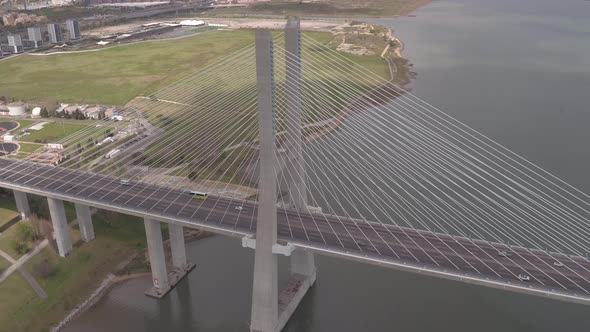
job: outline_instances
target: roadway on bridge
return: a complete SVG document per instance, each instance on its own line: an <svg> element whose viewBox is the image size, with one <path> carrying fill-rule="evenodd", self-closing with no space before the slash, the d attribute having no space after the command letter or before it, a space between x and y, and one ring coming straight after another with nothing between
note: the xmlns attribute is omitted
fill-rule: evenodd
<svg viewBox="0 0 590 332"><path fill-rule="evenodd" d="M386 261L423 266L454 274L535 287L588 297L590 286L590 262L583 257L574 257L523 248L508 247L502 244L481 241L414 229L320 214L313 214L278 208L278 239L308 246L321 250L325 249ZM209 196L206 200L198 200L181 190L140 183L132 183L128 186L122 185L117 178L71 169L0 159L0 185L4 182L8 188L12 183L34 191L47 191L59 196L70 196L99 204L113 205L123 210L128 209L132 215L139 210L157 214L168 219L176 220L196 225L210 225L226 230L255 235L257 207L255 203L236 199ZM532 279L528 282L518 280L519 273L529 275ZM498 251L507 251L512 253L511 257L499 257ZM560 262L564 266L555 266L554 262Z"/></svg>

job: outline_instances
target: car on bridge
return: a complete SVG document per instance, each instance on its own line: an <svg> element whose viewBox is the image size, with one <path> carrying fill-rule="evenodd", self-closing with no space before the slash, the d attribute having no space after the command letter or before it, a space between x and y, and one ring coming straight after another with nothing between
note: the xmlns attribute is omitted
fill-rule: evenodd
<svg viewBox="0 0 590 332"><path fill-rule="evenodd" d="M205 200L208 196L208 194L203 192L195 191L190 191L189 193L193 198L201 200Z"/></svg>
<svg viewBox="0 0 590 332"><path fill-rule="evenodd" d="M529 276L525 274L520 274L517 276L520 281L530 281L530 276Z"/></svg>

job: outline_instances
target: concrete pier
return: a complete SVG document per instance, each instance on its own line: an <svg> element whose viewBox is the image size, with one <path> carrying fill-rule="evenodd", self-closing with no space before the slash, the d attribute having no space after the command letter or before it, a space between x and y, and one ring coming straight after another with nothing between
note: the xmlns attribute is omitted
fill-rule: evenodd
<svg viewBox="0 0 590 332"><path fill-rule="evenodd" d="M310 285L314 285L316 278L316 269L314 260L314 256L312 253L305 251L301 249L297 249L291 254L290 261L291 273L305 276L310 279Z"/></svg>
<svg viewBox="0 0 590 332"><path fill-rule="evenodd" d="M185 244L184 238L183 227L179 225L173 224L168 224L169 232L170 243L173 265L174 268L184 268L187 264Z"/></svg>
<svg viewBox="0 0 590 332"><path fill-rule="evenodd" d="M91 214L90 209L88 206L80 204L75 204L75 208L77 217L77 221L79 226L81 237L83 241L88 242L94 239L95 237Z"/></svg>
<svg viewBox="0 0 590 332"><path fill-rule="evenodd" d="M194 263L187 262L183 228L182 226L170 223L168 224L170 240L170 245L172 260L172 266L168 271L167 266L163 240L162 242L161 226L160 222L152 220L145 219L145 224L149 256L153 279L153 287L144 292L148 296L160 299L166 296L168 292L174 288L186 275L196 267Z"/></svg>
<svg viewBox="0 0 590 332"><path fill-rule="evenodd" d="M255 254L251 322L250 328L252 332L273 332L277 330L278 316L278 281L277 258L272 249L277 239L276 201L277 195L275 168L274 96L273 61L273 50L272 37L269 30L256 30L256 61L258 96L260 148L259 206L258 211Z"/></svg>
<svg viewBox="0 0 590 332"><path fill-rule="evenodd" d="M147 240L147 244L153 283L154 288L153 289L156 295L162 294L166 294L170 289L167 270L160 222L149 219L145 219L144 222ZM148 292L145 293L149 295Z"/></svg>
<svg viewBox="0 0 590 332"><path fill-rule="evenodd" d="M13 191L17 209L21 217L21 219L26 219L30 216L31 212L27 193L22 192L18 191L14 190L16 191Z"/></svg>
<svg viewBox="0 0 590 332"><path fill-rule="evenodd" d="M65 257L69 255L72 250L72 245L69 232L67 219L66 216L63 201L56 199L48 198L48 204L50 212L54 233L55 241L56 239L59 254L61 257Z"/></svg>

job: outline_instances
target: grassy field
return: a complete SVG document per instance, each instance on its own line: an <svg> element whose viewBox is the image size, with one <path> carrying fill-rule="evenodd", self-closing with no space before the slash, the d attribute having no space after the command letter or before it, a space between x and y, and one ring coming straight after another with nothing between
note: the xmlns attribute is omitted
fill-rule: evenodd
<svg viewBox="0 0 590 332"><path fill-rule="evenodd" d="M188 72L196 71L229 52L243 47L253 41L253 31L214 31L208 33L172 41L151 41L107 49L95 52L41 56L27 55L0 62L0 86L9 87L10 95L16 98L33 99L54 98L61 101L113 104L124 104L135 96L152 92L176 80Z"/></svg>
<svg viewBox="0 0 590 332"><path fill-rule="evenodd" d="M178 40L168 41L150 41L92 52L43 56L26 55L0 62L0 86L7 86L12 97L30 100L40 100L46 98L54 98L61 101L113 104L124 104L136 96L149 94L176 81L190 72L195 72L227 54L253 43L255 33L251 30L239 30L235 31L215 31ZM386 65L376 57L353 57L362 64L379 73L386 74ZM312 37L325 43L329 42L332 38L330 33L307 33Z"/></svg>
<svg viewBox="0 0 590 332"><path fill-rule="evenodd" d="M0 196L0 225L4 224L7 221L18 215L18 213L16 209L16 205L13 199L9 195L8 193L6 197L2 196Z"/></svg>
<svg viewBox="0 0 590 332"><path fill-rule="evenodd" d="M5 257L0 257L0 273L1 273L6 269L11 266L11 263L4 258Z"/></svg>
<svg viewBox="0 0 590 332"><path fill-rule="evenodd" d="M272 0L269 2L260 3L246 8L235 8L219 9L208 12L209 15L240 14L238 15L259 14L286 15L311 16L329 16L352 17L388 16L401 15L406 15L418 8L431 2L431 0L326 0L310 3L302 3L298 0Z"/></svg>
<svg viewBox="0 0 590 332"><path fill-rule="evenodd" d="M19 143L20 148L18 152L21 153L30 153L35 151L38 149L43 147L42 145L25 143Z"/></svg>
<svg viewBox="0 0 590 332"><path fill-rule="evenodd" d="M17 231L19 224L24 223L28 223L28 221L19 221L19 223L14 225L7 229L4 233L0 234L0 249L1 249L15 259L19 259L22 255L15 250L13 245L17 238ZM41 241L41 240L36 241L27 243L30 251Z"/></svg>
<svg viewBox="0 0 590 332"><path fill-rule="evenodd" d="M44 300L40 300L30 289L26 282L18 280L21 276L16 274L0 286L0 293L3 300L0 305L0 331L47 331L49 326L55 325L76 305L86 298L117 265L132 254L145 248L145 236L142 221L138 218L111 213L105 215L95 215L94 220L96 239L90 242L76 245L70 256L61 259L49 246L24 266L37 280L49 296ZM54 268L53 273L46 279L36 275L33 267L44 259L48 259ZM71 233L74 243L79 239L79 234L75 226Z"/></svg>
<svg viewBox="0 0 590 332"><path fill-rule="evenodd" d="M81 130L89 127L89 125L81 124L74 124L53 122L45 125L42 130L34 131L28 131L31 133L28 135L19 137L19 140L25 142L30 142L47 143L56 142Z"/></svg>

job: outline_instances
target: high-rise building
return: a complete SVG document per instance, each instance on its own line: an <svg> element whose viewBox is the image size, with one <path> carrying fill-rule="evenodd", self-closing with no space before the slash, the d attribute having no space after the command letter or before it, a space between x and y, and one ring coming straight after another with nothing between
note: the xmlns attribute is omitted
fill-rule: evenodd
<svg viewBox="0 0 590 332"><path fill-rule="evenodd" d="M67 28L69 32L69 37L74 40L76 39L80 39L81 35L79 21L75 20L67 20L66 22Z"/></svg>
<svg viewBox="0 0 590 332"><path fill-rule="evenodd" d="M63 37L61 29L61 26L58 24L52 23L47 25L48 29L50 43L55 44L62 43L63 41Z"/></svg>
<svg viewBox="0 0 590 332"><path fill-rule="evenodd" d="M28 38L30 42L33 47L38 48L42 43L42 38L41 29L38 27L30 27L27 29L28 33Z"/></svg>
<svg viewBox="0 0 590 332"><path fill-rule="evenodd" d="M17 34L13 34L15 35L10 35L6 38L8 38L8 43L10 51L14 54L17 53L22 53L23 51L23 46L21 36Z"/></svg>

